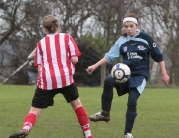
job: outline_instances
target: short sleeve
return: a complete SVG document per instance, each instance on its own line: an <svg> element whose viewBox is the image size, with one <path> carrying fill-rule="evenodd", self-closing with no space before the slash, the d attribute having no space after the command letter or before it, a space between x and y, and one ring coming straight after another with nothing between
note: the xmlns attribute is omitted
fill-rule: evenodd
<svg viewBox="0 0 179 138"><path fill-rule="evenodd" d="M34 61L34 66L37 66L41 64L42 60L42 56L40 48L40 41L37 45L35 52Z"/></svg>
<svg viewBox="0 0 179 138"><path fill-rule="evenodd" d="M127 41L128 40L123 37L120 37L110 49L108 52L108 53L105 54L106 59L107 57L108 63L111 63L120 56L120 49L121 45Z"/></svg>
<svg viewBox="0 0 179 138"><path fill-rule="evenodd" d="M69 35L69 42L68 43L71 57L76 56L80 56L81 54L76 43L72 37L73 36Z"/></svg>

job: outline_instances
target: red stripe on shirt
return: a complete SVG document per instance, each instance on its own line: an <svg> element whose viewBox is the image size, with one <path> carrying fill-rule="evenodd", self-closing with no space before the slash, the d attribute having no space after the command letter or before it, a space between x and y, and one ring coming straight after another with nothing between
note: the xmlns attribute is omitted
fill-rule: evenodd
<svg viewBox="0 0 179 138"><path fill-rule="evenodd" d="M45 39L46 47L47 57L49 65L49 69L51 77L52 83L52 88L57 88L57 83L54 69L52 59L52 53L50 45L50 38L47 36Z"/></svg>
<svg viewBox="0 0 179 138"><path fill-rule="evenodd" d="M70 81L71 84L73 82L72 71L71 62L70 57L67 56L66 59L66 63L69 71ZM65 35L64 40L65 38L64 42L65 42L66 56L67 55L69 54L71 57L71 53L70 52L68 42L69 44L69 35Z"/></svg>
<svg viewBox="0 0 179 138"><path fill-rule="evenodd" d="M56 35L55 34L55 39L56 53L57 60L60 73L61 76L62 86L63 87L67 86L66 85L66 78L63 66L61 57L62 55L61 54L65 51L61 51L61 50L60 46L61 48L60 43L60 34Z"/></svg>

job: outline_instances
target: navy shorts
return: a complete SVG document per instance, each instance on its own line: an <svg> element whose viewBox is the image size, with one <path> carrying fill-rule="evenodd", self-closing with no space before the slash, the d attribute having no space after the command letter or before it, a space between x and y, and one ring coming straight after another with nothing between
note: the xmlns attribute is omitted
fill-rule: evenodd
<svg viewBox="0 0 179 138"><path fill-rule="evenodd" d="M120 83L116 82L115 81L114 86L116 89L119 97L120 96L121 96L127 93L129 93L131 88L136 88L139 93L142 94L143 91L146 85L146 78L144 76L140 75L135 75L137 76L131 76L131 78L125 83Z"/></svg>
<svg viewBox="0 0 179 138"><path fill-rule="evenodd" d="M47 108L49 106L53 106L54 104L54 99L52 99L56 96L54 95L61 93L59 94L63 94L64 97L68 103L72 101L77 99L79 97L78 90L74 83L70 85L62 88L60 88L49 90L45 90L41 89L38 87L36 88L34 96L32 100L32 107L41 108Z"/></svg>

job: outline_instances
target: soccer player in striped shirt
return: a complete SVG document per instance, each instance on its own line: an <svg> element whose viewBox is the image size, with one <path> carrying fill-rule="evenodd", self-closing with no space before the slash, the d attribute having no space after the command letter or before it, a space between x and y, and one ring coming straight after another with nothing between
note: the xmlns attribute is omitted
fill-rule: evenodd
<svg viewBox="0 0 179 138"><path fill-rule="evenodd" d="M38 76L37 87L32 101L32 105L29 112L25 118L23 123L22 130L16 133L12 134L9 138L25 138L29 133L31 129L34 125L37 119L40 115L43 109L49 106L53 106L54 102L53 98L54 98L56 94L62 94L68 103L70 103L72 107L76 114L79 123L81 127L85 138L93 138L91 133L87 114L85 110L80 101L77 87L75 86L73 76L75 72L75 68L74 65L78 62L78 58L81 54L73 38L68 34L62 33L58 33L59 23L57 19L52 15L48 15L43 18L43 26L45 31L47 35L37 43L36 51L34 59L34 63L38 68Z"/></svg>
<svg viewBox="0 0 179 138"><path fill-rule="evenodd" d="M123 21L123 25L125 33L122 35L105 55L102 59L93 65L87 68L87 72L90 74L98 67L103 64L112 63L116 59L122 56L124 64L127 64L130 68L131 72L131 76L129 80L125 83L120 83L115 81L110 74L105 78L102 99L102 111L88 117L90 120L95 122L100 121L106 121L106 122L110 120L110 113L113 96L113 87L115 87L119 96L121 96L128 93L128 99L126 115L126 120L124 132L124 138L133 138L132 134L131 134L135 119L137 115L137 101L140 96L145 88L149 73L149 62L150 56L154 61L158 62L161 70L162 79L164 84L168 85L169 77L166 71L165 65L164 61L163 56L159 49L151 37L147 34L138 30L138 19L134 13L129 13L125 15Z"/></svg>

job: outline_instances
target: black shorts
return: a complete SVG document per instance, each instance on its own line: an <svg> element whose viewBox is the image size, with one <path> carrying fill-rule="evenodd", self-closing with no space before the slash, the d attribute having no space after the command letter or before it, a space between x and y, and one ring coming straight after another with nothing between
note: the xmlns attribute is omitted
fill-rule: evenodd
<svg viewBox="0 0 179 138"><path fill-rule="evenodd" d="M49 90L45 90L41 89L38 87L36 88L34 96L32 100L32 107L41 108L47 108L49 106L53 106L54 102L54 101L53 97L54 98L56 94L61 93L59 94L63 94L64 97L68 103L72 101L77 99L79 97L78 90L74 83L70 85L62 88L55 89Z"/></svg>

